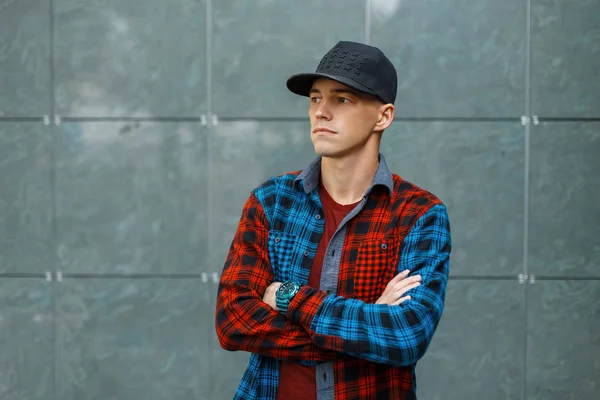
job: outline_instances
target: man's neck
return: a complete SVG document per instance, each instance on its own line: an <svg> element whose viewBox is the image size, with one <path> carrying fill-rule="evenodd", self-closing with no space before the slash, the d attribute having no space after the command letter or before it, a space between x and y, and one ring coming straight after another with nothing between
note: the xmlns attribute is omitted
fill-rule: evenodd
<svg viewBox="0 0 600 400"><path fill-rule="evenodd" d="M379 164L379 156L378 152L367 154L365 152L348 157L340 158L327 158L323 157L321 163L321 181L330 196L339 204L352 204L362 199L368 189L371 185Z"/></svg>

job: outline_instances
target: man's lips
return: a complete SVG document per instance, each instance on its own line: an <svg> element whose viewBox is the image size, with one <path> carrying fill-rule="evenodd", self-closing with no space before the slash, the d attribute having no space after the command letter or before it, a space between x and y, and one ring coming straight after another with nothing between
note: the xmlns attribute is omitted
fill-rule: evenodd
<svg viewBox="0 0 600 400"><path fill-rule="evenodd" d="M332 130L326 128L320 127L322 128L315 128L313 131L313 133L318 134L316 133L325 134L335 134L336 132Z"/></svg>

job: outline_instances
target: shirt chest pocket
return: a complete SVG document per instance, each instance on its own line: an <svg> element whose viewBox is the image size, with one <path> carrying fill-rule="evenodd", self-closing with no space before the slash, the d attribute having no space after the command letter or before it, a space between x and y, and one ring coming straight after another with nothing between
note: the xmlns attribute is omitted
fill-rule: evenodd
<svg viewBox="0 0 600 400"><path fill-rule="evenodd" d="M294 267L297 259L296 253L297 237L293 235L279 232L270 232L268 239L269 255L272 269L275 277L275 281L283 281L295 278L294 273L297 268Z"/></svg>
<svg viewBox="0 0 600 400"><path fill-rule="evenodd" d="M353 289L354 297L369 303L374 303L382 294L387 284L396 274L399 255L399 242L396 240L374 240L360 243L358 250L353 272Z"/></svg>

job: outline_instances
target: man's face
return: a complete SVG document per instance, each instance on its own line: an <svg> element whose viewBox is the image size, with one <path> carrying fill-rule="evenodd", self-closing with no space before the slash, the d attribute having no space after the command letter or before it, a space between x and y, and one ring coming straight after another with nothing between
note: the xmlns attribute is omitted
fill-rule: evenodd
<svg viewBox="0 0 600 400"><path fill-rule="evenodd" d="M338 158L352 154L356 154L361 152L369 140L373 140L374 130L385 106L375 97L355 90L335 81L324 78L315 81L310 91L310 106L308 112L311 124L311 137L316 153L322 157Z"/></svg>

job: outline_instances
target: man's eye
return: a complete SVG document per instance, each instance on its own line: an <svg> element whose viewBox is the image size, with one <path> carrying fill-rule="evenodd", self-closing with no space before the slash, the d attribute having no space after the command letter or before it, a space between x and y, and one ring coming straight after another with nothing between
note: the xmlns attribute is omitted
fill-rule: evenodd
<svg viewBox="0 0 600 400"><path fill-rule="evenodd" d="M316 103L320 102L320 98L315 97L311 97L313 98L310 98L311 103Z"/></svg>
<svg viewBox="0 0 600 400"><path fill-rule="evenodd" d="M345 98L341 97L340 99L339 97L339 101L342 103L348 103L351 101L347 98Z"/></svg>

